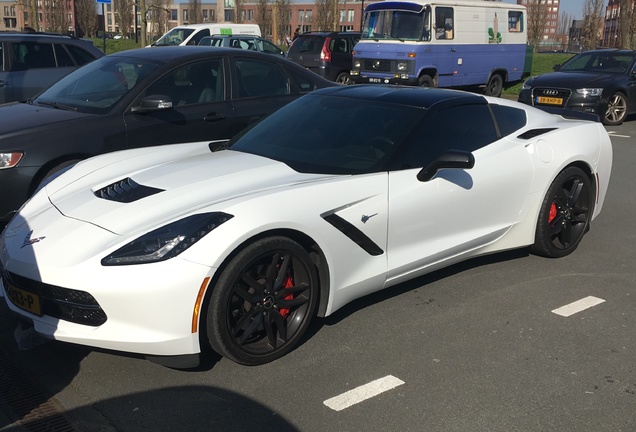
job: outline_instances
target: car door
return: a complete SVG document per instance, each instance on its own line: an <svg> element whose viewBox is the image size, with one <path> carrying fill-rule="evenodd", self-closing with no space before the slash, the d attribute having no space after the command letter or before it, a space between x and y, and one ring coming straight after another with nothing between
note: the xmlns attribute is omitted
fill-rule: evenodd
<svg viewBox="0 0 636 432"><path fill-rule="evenodd" d="M490 111L485 104L454 106L429 115L421 127L416 129L406 163L411 168L391 172L389 176L389 197L388 280L400 280L422 269L447 260L495 241L516 223L527 199L533 176L533 167L531 157L523 144L514 140L498 139ZM470 151L475 157L475 166L470 169L442 169L430 181L419 181L416 176L421 167L432 161L440 154L451 149Z"/></svg>
<svg viewBox="0 0 636 432"><path fill-rule="evenodd" d="M173 108L142 113L134 112L129 108L124 115L128 144L135 147L151 145L223 139L229 139L235 132L233 109L229 96L227 73L227 68L223 58L219 56L205 59L183 65L171 70L152 82L131 106L139 106L142 98L151 95L167 95L173 102Z"/></svg>
<svg viewBox="0 0 636 432"><path fill-rule="evenodd" d="M235 55L233 59L234 81L233 86L234 128L236 133L259 121L296 98L300 95L291 83L289 78L284 72L277 62L254 57Z"/></svg>

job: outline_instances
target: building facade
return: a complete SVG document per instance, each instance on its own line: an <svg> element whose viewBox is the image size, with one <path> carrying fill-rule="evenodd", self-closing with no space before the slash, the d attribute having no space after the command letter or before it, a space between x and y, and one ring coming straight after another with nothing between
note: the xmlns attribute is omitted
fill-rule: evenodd
<svg viewBox="0 0 636 432"><path fill-rule="evenodd" d="M540 5L544 5L547 9L547 17L543 35L541 39L540 45L546 48L549 48L553 46L560 46L563 42L558 32L560 0L521 0L517 0L517 4L522 5L531 11L533 8L532 4L540 1ZM530 27L533 19L532 13L528 12L528 27Z"/></svg>
<svg viewBox="0 0 636 432"><path fill-rule="evenodd" d="M620 4L620 0L609 0L605 14L603 30L602 46L607 47L619 47L619 24Z"/></svg>

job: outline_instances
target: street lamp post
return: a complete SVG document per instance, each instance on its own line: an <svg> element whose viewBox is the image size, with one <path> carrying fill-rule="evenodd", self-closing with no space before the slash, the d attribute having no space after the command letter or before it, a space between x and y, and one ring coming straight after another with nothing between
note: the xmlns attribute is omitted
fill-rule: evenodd
<svg viewBox="0 0 636 432"><path fill-rule="evenodd" d="M364 22L364 6L365 0L361 0L361 15L360 28L361 33L363 28Z"/></svg>

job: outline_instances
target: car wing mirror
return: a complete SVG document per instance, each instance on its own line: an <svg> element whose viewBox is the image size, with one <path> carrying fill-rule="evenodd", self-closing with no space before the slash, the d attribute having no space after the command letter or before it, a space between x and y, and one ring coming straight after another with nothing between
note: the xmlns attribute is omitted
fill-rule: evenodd
<svg viewBox="0 0 636 432"><path fill-rule="evenodd" d="M143 98L140 105L132 108L132 112L138 113L142 113L158 111L172 109L173 105L172 99L168 96L162 95L150 95Z"/></svg>
<svg viewBox="0 0 636 432"><path fill-rule="evenodd" d="M417 179L422 182L430 181L441 169L469 169L474 167L475 160L473 154L468 152L457 150L448 150L440 155L419 171L417 175Z"/></svg>
<svg viewBox="0 0 636 432"><path fill-rule="evenodd" d="M552 71L556 71L560 69L561 65L562 64L555 64L552 69L554 70Z"/></svg>

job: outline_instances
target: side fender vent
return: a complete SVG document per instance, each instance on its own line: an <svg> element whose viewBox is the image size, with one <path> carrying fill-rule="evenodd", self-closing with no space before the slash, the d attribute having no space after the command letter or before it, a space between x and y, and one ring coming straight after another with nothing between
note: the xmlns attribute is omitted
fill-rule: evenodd
<svg viewBox="0 0 636 432"><path fill-rule="evenodd" d="M539 129L535 129L529 130L518 136L517 138L521 139L525 139L527 140L532 139L536 137L557 129L558 128L537 128Z"/></svg>
<svg viewBox="0 0 636 432"><path fill-rule="evenodd" d="M125 178L101 189L95 192L95 194L98 198L125 203L130 203L161 192L164 190L140 185L130 178Z"/></svg>

